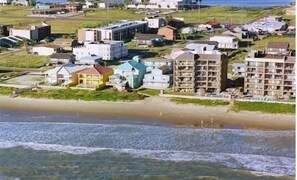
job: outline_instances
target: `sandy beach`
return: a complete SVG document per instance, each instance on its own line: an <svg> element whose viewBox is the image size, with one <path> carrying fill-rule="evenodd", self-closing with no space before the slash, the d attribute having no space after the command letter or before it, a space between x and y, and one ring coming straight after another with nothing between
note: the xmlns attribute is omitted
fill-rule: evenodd
<svg viewBox="0 0 297 180"><path fill-rule="evenodd" d="M248 129L271 130L295 130L295 115L281 114L265 114L258 112L236 112L228 111L228 107L223 106L211 107L198 106L189 104L185 105L177 104L170 102L168 98L155 97L151 97L144 100L132 102L109 102L105 101L95 102L64 100L34 99L28 98L12 98L4 96L0 96L0 109L31 111L42 111L54 113L70 113L76 115L82 115L97 116L101 118L106 117L110 118L125 119L133 118L172 123L176 125L181 125L200 127L223 128L241 128Z"/></svg>

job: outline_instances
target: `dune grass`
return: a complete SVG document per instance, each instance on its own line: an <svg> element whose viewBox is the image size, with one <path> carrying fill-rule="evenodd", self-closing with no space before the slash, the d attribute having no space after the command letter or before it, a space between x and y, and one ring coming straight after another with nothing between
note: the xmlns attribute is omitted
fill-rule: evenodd
<svg viewBox="0 0 297 180"><path fill-rule="evenodd" d="M235 101L233 106L232 109L232 110L237 111L256 111L266 113L275 114L279 113L288 114L294 114L295 112L295 105L293 104L272 103L262 102L243 102Z"/></svg>
<svg viewBox="0 0 297 180"><path fill-rule="evenodd" d="M0 59L0 66L5 67L9 67L26 68L38 68L44 65L49 59L50 58L45 56L41 56L30 54L16 54L14 55L2 57Z"/></svg>
<svg viewBox="0 0 297 180"><path fill-rule="evenodd" d="M113 89L106 89L98 91L94 91L77 89L63 89L59 90L39 90L36 92L25 92L21 94L22 97L37 98L57 99L64 100L73 100L94 101L98 101L102 100L107 101L131 101L140 100L145 98L145 96L141 95L136 92L120 92Z"/></svg>
<svg viewBox="0 0 297 180"><path fill-rule="evenodd" d="M150 96L159 96L160 92L160 90L152 89L142 89L137 91L142 94L144 94Z"/></svg>
<svg viewBox="0 0 297 180"><path fill-rule="evenodd" d="M201 99L195 99L179 98L174 98L170 99L170 101L178 104L192 104L200 106L220 106L229 105L229 102L228 101L220 100Z"/></svg>
<svg viewBox="0 0 297 180"><path fill-rule="evenodd" d="M4 87L0 87L0 95L5 96L7 96L11 94L13 90L13 88Z"/></svg>

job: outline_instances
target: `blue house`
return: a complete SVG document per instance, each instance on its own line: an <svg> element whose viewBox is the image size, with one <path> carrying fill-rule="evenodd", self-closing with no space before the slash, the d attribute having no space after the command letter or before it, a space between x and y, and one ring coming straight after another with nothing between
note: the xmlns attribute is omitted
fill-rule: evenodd
<svg viewBox="0 0 297 180"><path fill-rule="evenodd" d="M138 56L134 56L133 59L126 62L117 67L114 72L115 75L113 76L120 75L121 79L125 79L128 84L131 88L136 88L140 87L143 83L144 76L146 72L146 66L141 63L140 62L141 58Z"/></svg>

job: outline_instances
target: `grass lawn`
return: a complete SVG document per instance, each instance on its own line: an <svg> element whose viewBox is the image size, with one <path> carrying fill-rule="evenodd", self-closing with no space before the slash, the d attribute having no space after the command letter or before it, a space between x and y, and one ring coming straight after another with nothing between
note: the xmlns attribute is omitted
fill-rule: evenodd
<svg viewBox="0 0 297 180"><path fill-rule="evenodd" d="M77 30L84 27L90 26L94 26L99 24L99 20L98 22L94 21L90 21L74 20L51 20L46 22L52 26L52 32L55 33L65 33L67 34L72 33L76 33L76 29Z"/></svg>
<svg viewBox="0 0 297 180"><path fill-rule="evenodd" d="M152 89L142 89L138 91L139 93L144 94L150 96L159 96L160 92L160 90Z"/></svg>
<svg viewBox="0 0 297 180"><path fill-rule="evenodd" d="M285 19L290 26L295 26L296 24L296 17L292 15L283 15L283 19Z"/></svg>
<svg viewBox="0 0 297 180"><path fill-rule="evenodd" d="M145 98L145 96L141 95L136 92L120 92L113 89L106 89L98 91L82 90L66 89L63 89L59 90L39 90L36 92L25 92L21 94L22 97L37 98L59 99L64 100L75 100L94 101L98 101L102 100L109 101L131 101L140 100Z"/></svg>
<svg viewBox="0 0 297 180"><path fill-rule="evenodd" d="M258 102L240 102L236 101L233 106L232 109L232 110L237 111L257 111L267 113L279 113L290 114L294 114L295 112L295 105L289 104L274 103Z"/></svg>
<svg viewBox="0 0 297 180"><path fill-rule="evenodd" d="M170 101L178 104L190 104L206 106L216 106L225 105L229 105L229 102L228 101L220 100L210 100L194 99L178 98L173 98L171 99L170 100Z"/></svg>
<svg viewBox="0 0 297 180"><path fill-rule="evenodd" d="M183 17L187 23L205 23L205 22L213 20L215 18L222 23L239 24L248 22L254 20L267 14L271 14L280 9L281 8L267 8L263 9L259 8L246 8L242 10L241 8L231 7L214 6L212 7L202 8L200 12L200 14L198 10L186 11L182 11L175 13L172 14L173 17Z"/></svg>
<svg viewBox="0 0 297 180"><path fill-rule="evenodd" d="M40 19L36 19L22 18L7 18L0 15L0 24L7 24L20 25L24 25L33 24L40 23L41 21Z"/></svg>
<svg viewBox="0 0 297 180"><path fill-rule="evenodd" d="M93 12L90 12L85 15L81 15L74 17L73 18L73 19L78 18L91 18L107 21L105 20L113 21L124 20L122 19L129 20L139 20L145 18L146 15L142 14L138 14L134 13L137 11L133 10L127 10L113 9L109 10L105 9L98 9Z"/></svg>
<svg viewBox="0 0 297 180"><path fill-rule="evenodd" d="M32 7L28 6L29 7L25 6L12 6L9 5L5 6L0 6L0 15L1 17L6 16L21 16L19 17L24 16L32 13L31 12Z"/></svg>
<svg viewBox="0 0 297 180"><path fill-rule="evenodd" d="M49 59L50 58L45 56L41 56L30 54L17 54L15 55L7 56L0 58L0 66L5 67L10 67L27 68L38 68L44 65Z"/></svg>

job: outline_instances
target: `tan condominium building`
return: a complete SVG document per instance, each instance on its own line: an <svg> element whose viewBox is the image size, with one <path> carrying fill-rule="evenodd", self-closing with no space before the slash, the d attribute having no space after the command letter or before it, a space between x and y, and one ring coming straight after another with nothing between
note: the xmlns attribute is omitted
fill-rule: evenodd
<svg viewBox="0 0 297 180"><path fill-rule="evenodd" d="M274 55L259 51L252 51L245 60L246 69L245 80L245 85L244 89L247 94L258 96L272 96L283 97L286 95L293 97L295 97L295 87L296 89L295 80L295 60L296 62L295 56L291 56L290 54L285 55L277 54Z"/></svg>
<svg viewBox="0 0 297 180"><path fill-rule="evenodd" d="M213 93L211 92L217 93L221 92L225 90L227 85L227 56L221 52L215 51L209 52L206 54L196 54L192 51L186 51L175 57L174 64L174 91L179 92L194 93L199 91L208 92Z"/></svg>

